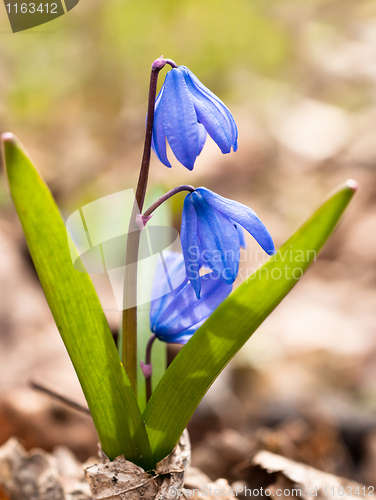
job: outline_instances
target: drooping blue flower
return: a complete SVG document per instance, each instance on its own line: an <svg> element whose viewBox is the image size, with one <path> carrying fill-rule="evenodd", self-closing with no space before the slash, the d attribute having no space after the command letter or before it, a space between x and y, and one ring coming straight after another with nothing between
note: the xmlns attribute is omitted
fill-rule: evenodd
<svg viewBox="0 0 376 500"><path fill-rule="evenodd" d="M197 299L194 291L187 278L183 255L175 252L163 252L165 262L165 266L160 263L157 268L153 284L152 297L159 297L151 302L150 317L150 328L157 338L165 342L185 344L211 314L231 292L232 286L219 279L212 272L201 277L202 283L201 299ZM183 279L181 285L171 291L171 283L179 283ZM166 269L168 275L166 280Z"/></svg>
<svg viewBox="0 0 376 500"><path fill-rule="evenodd" d="M238 134L236 125L233 116L221 100L201 83L191 71L183 65L170 70L167 74L163 85L156 99L152 141L152 146L159 160L167 167L171 167L166 150L166 138L176 158L188 169L192 171L197 156L201 153L208 133L217 144L223 154L229 153L232 147L236 152Z"/></svg>
<svg viewBox="0 0 376 500"><path fill-rule="evenodd" d="M183 209L181 229L181 242L185 263L187 275L195 291L197 297L200 298L202 279L199 274L200 269L203 265L215 272L220 279L229 284L234 282L238 274L240 254L240 246L245 246L245 241L240 226L249 232L261 246L267 254L271 255L275 253L274 243L271 236L266 228L254 211L242 204L225 198L205 188L201 187L186 196Z"/></svg>

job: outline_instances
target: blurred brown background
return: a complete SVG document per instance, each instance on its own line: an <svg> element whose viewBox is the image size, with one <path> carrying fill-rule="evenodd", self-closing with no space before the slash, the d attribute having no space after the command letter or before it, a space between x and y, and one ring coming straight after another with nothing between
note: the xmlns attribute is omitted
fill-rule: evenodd
<svg viewBox="0 0 376 500"><path fill-rule="evenodd" d="M81 0L73 11L50 23L16 35L11 33L4 7L0 7L0 131L12 131L22 141L50 186L65 216L96 198L135 186L142 150L150 64L161 54L187 66L230 107L239 127L239 152L224 156L210 139L191 173L175 161L172 171L152 159L151 183L173 187L179 183L201 184L227 197L247 203L260 215L279 246L336 186L353 177L361 187L343 222L307 275L262 326L211 389L189 426L194 447L193 461L214 479L220 476L237 479L235 466L260 447L338 474L376 485L376 272L376 3L368 0L256 0L222 1ZM69 445L82 460L96 452L96 436L90 420L27 388L28 381L32 378L81 401L83 396L40 289L2 174L0 188L0 443L12 435L20 435L27 447L40 446L50 450L57 442ZM244 270L256 265L252 252L257 250L250 238ZM182 198L174 204L177 227ZM117 314L108 315L112 329L116 331Z"/></svg>

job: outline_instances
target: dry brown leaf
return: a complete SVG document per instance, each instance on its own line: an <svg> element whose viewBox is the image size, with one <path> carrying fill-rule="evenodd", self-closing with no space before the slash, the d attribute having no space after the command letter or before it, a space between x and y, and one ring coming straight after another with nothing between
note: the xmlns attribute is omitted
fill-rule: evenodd
<svg viewBox="0 0 376 500"><path fill-rule="evenodd" d="M174 493L175 498L179 498L197 500L204 498L216 500L229 500L237 498L234 496L235 490L232 486L231 487L226 479L221 478L213 482L208 481L203 483L201 482L194 486L186 483L185 488L181 490L176 490L175 495Z"/></svg>
<svg viewBox="0 0 376 500"><path fill-rule="evenodd" d="M212 482L208 476L199 469L194 467L190 467L186 475L185 483L183 492L186 499L196 499L203 498L222 500L235 498L232 492L234 491L234 487L229 485L228 481L222 478Z"/></svg>
<svg viewBox="0 0 376 500"><path fill-rule="evenodd" d="M157 485L152 477L141 468L132 463L125 460L124 456L120 456L113 461L110 461L103 464L97 464L87 468L85 472L86 477L90 484L94 500L105 499L118 499L137 500L146 498L150 499L154 498L158 490Z"/></svg>
<svg viewBox="0 0 376 500"><path fill-rule="evenodd" d="M259 451L253 459L253 464L258 466L270 473L280 473L285 479L289 480L292 487L300 492L295 491L294 495L283 495L299 497L305 500L311 500L313 497L318 500L343 500L354 495L358 500L362 498L371 499L366 493L372 494L372 487L368 487L347 479L335 476L318 470L304 464L293 461L282 456L271 453L267 451Z"/></svg>
<svg viewBox="0 0 376 500"><path fill-rule="evenodd" d="M0 449L0 485L4 491L4 495L0 494L0 498L9 498L17 500L90 500L88 485L84 481L82 467L68 450L60 449L56 456L49 454L42 450L37 449L27 452L15 438L11 438Z"/></svg>
<svg viewBox="0 0 376 500"><path fill-rule="evenodd" d="M185 479L185 487L191 489L199 488L211 482L210 478L199 469L195 467L190 467L187 472Z"/></svg>

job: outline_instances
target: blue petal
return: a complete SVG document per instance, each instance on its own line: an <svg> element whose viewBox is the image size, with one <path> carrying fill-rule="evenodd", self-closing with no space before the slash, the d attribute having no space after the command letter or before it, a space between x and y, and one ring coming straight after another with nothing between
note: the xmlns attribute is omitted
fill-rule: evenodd
<svg viewBox="0 0 376 500"><path fill-rule="evenodd" d="M200 100L203 100L203 96L207 97L206 103L213 112L214 110L213 106L220 112L223 118L219 117L217 113L216 114L219 122L223 124L226 131L226 135L228 135L230 139L230 150L232 145L234 151L237 151L238 145L237 146L238 132L237 127L234 119L231 113L222 101L198 80L198 79L189 69L184 66L179 66L184 76L188 86L189 91ZM223 119L226 121L227 125L225 127ZM210 133L208 128L209 135Z"/></svg>
<svg viewBox="0 0 376 500"><path fill-rule="evenodd" d="M193 204L197 215L197 231L200 244L200 256L205 265L217 273L219 278L230 284L234 282L238 274L239 260L239 239L237 231L231 221L217 210L207 203L197 191L192 193Z"/></svg>
<svg viewBox="0 0 376 500"><path fill-rule="evenodd" d="M167 307L169 303L173 300L174 296L187 282L186 273L183 256L181 253L165 251L162 254L164 261L160 260L156 268L155 274L154 276L151 297L150 317L151 329L153 329L158 317L163 309Z"/></svg>
<svg viewBox="0 0 376 500"><path fill-rule="evenodd" d="M174 298L159 317L154 332L159 339L166 341L177 341L176 336L185 335L188 333L193 333L193 327L198 328L202 323L221 303L231 292L232 286L223 282L213 272L201 277L202 283L202 298L197 300L193 288L187 283L176 295L174 292Z"/></svg>
<svg viewBox="0 0 376 500"><path fill-rule="evenodd" d="M160 338L160 340L165 341L169 343L182 344L186 344L201 325L205 322L207 318L203 319L203 320L189 328L188 328L177 334L176 335L168 336L168 340L165 340L165 338Z"/></svg>
<svg viewBox="0 0 376 500"><path fill-rule="evenodd" d="M179 69L174 68L167 73L164 84L164 89L161 102L163 113L163 121L164 131L168 141L174 154L180 163L190 170L192 170L199 151L199 131L197 118L190 94L183 76Z"/></svg>
<svg viewBox="0 0 376 500"><path fill-rule="evenodd" d="M199 135L199 148L198 155L200 154L205 144L207 136L207 133L205 127L200 123L198 123Z"/></svg>
<svg viewBox="0 0 376 500"><path fill-rule="evenodd" d="M199 273L200 268L199 253L199 249L197 237L197 219L196 212L193 206L192 195L191 193L185 197L182 215L181 232L181 243L186 269L187 276L190 281L198 299L200 298L201 285Z"/></svg>
<svg viewBox="0 0 376 500"><path fill-rule="evenodd" d="M152 147L160 162L170 168L172 167L167 157L166 146L166 139L163 124L163 113L161 103L163 92L163 85L157 97L155 105L152 141Z"/></svg>
<svg viewBox="0 0 376 500"><path fill-rule="evenodd" d="M163 333L156 334L157 338L162 341L170 343L181 344L186 344L188 341L202 324L206 321L207 318L204 318L203 320L188 328L180 332L175 334Z"/></svg>
<svg viewBox="0 0 376 500"><path fill-rule="evenodd" d="M227 155L231 150L231 131L227 121L214 105L211 107L208 105L209 99L202 97L198 98L192 93L192 100L198 121L203 124L208 133L219 147L222 153Z"/></svg>
<svg viewBox="0 0 376 500"><path fill-rule="evenodd" d="M239 239L240 247L245 249L247 246L246 244L244 230L242 226L234 221L232 221L238 233Z"/></svg>
<svg viewBox="0 0 376 500"><path fill-rule="evenodd" d="M242 204L232 200L227 199L205 188L201 187L195 191L200 193L205 201L224 215L230 218L245 228L256 240L268 255L273 255L275 251L274 243L270 234L262 222L257 216L254 211Z"/></svg>

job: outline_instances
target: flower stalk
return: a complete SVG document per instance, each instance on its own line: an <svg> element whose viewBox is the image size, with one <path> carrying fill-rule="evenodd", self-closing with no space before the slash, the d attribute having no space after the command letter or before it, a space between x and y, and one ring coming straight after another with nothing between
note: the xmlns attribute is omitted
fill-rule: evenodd
<svg viewBox="0 0 376 500"><path fill-rule="evenodd" d="M146 402L148 402L152 394L152 373L153 369L152 365L151 358L152 347L156 338L157 338L155 334L152 334L147 344L145 358L145 362L141 361L140 364L143 374L145 378L146 396Z"/></svg>
<svg viewBox="0 0 376 500"><path fill-rule="evenodd" d="M159 71L167 64L175 68L178 66L170 59L163 59L163 56L152 63L149 91L147 121L143 155L138 182L136 190L135 202L132 213L129 228L126 248L123 305L122 328L122 362L134 391L137 395L137 309L136 305L137 297L137 265L140 236L141 231L137 225L136 218L138 214L142 212L148 182L151 152L151 146L157 85Z"/></svg>
<svg viewBox="0 0 376 500"><path fill-rule="evenodd" d="M154 211L162 204L173 196L181 192L187 191L191 193L195 191L194 187L190 185L182 185L172 189L166 193L152 204L144 213L143 216L145 218L149 218Z"/></svg>

